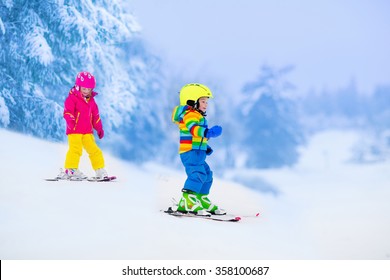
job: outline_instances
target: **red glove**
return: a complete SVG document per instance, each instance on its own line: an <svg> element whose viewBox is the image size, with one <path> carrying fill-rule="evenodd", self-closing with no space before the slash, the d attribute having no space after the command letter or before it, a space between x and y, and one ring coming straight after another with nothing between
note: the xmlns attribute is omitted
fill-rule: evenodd
<svg viewBox="0 0 390 280"><path fill-rule="evenodd" d="M104 131L102 128L101 130L97 132L99 139L102 139L104 136Z"/></svg>

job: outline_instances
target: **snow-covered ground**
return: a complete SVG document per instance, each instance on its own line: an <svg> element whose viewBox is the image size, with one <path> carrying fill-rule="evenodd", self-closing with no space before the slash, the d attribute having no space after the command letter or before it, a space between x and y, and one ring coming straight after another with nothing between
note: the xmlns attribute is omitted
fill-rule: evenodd
<svg viewBox="0 0 390 280"><path fill-rule="evenodd" d="M252 215L260 211L261 217L243 219L238 223L226 223L197 219L171 217L158 211L170 205L172 197L178 199L185 176L183 172L153 163L138 166L117 159L105 153L107 169L111 174L118 176L118 181L109 183L73 182L47 182L42 179L56 175L63 163L67 145L52 143L0 129L1 174L0 179L0 259L128 259L346 259L390 259L390 162L367 165L357 165L347 161L350 155L349 151L357 141L356 134L351 132L327 132L314 137L307 148L303 149L301 162L290 169L266 170L231 170L222 178L215 178L211 198L230 212L243 215ZM89 175L93 175L87 155L83 154L80 170ZM236 181L244 182L259 191L245 187Z"/></svg>

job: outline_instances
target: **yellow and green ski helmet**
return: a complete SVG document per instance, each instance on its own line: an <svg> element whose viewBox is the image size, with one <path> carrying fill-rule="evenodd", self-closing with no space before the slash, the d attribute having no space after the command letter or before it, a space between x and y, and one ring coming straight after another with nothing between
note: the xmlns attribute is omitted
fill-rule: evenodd
<svg viewBox="0 0 390 280"><path fill-rule="evenodd" d="M211 90L206 86L202 84L195 83L191 83L182 87L180 91L180 105L188 105L196 103L198 99L202 97L206 97L213 98L213 96ZM190 101L190 104L188 104L188 101Z"/></svg>

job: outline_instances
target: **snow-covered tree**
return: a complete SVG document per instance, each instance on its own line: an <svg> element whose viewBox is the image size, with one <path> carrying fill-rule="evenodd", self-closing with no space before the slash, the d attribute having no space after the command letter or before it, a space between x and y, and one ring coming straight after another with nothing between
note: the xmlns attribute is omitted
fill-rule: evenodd
<svg viewBox="0 0 390 280"><path fill-rule="evenodd" d="M97 81L98 102L106 132L105 146L115 147L115 151L127 158L142 159L152 155L157 143L163 138L163 134L144 141L151 131L158 134L160 130L154 108L156 96L161 95L157 74L159 65L158 59L148 53L143 45L139 35L140 27L132 14L126 11L118 0L85 0L81 1L69 0L36 1L20 0L0 0L0 126L48 139L62 141L65 136L65 124L62 118L63 102L74 83L77 72L85 70L92 72L95 76Z"/></svg>
<svg viewBox="0 0 390 280"><path fill-rule="evenodd" d="M266 168L275 167L294 164L298 158L297 148L304 141L303 132L300 127L295 102L285 94L293 87L285 78L286 74L291 71L291 67L287 67L282 69L274 69L268 66L263 66L257 81L247 83L243 88L243 98L242 109L240 117L241 129L237 131L237 134L242 136L242 145L241 149L246 155L246 164L250 167Z"/></svg>

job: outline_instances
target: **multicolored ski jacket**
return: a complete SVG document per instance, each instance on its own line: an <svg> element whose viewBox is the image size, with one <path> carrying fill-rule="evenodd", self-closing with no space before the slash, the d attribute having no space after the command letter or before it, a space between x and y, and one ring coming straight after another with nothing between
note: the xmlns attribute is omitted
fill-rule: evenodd
<svg viewBox="0 0 390 280"><path fill-rule="evenodd" d="M70 91L68 96L65 101L64 106L64 113L63 115L67 123L66 134L89 134L93 133L93 128L98 131L102 131L102 123L100 118L99 113L98 107L94 99L97 94L96 92L92 92L91 98L86 99L82 96L81 92L77 90L74 86Z"/></svg>
<svg viewBox="0 0 390 280"><path fill-rule="evenodd" d="M176 106L172 113L172 121L178 125L180 132L180 137L179 154L192 150L207 150L207 141L208 139L204 136L205 132L208 128L207 121L202 114L191 107L187 105L185 106Z"/></svg>

